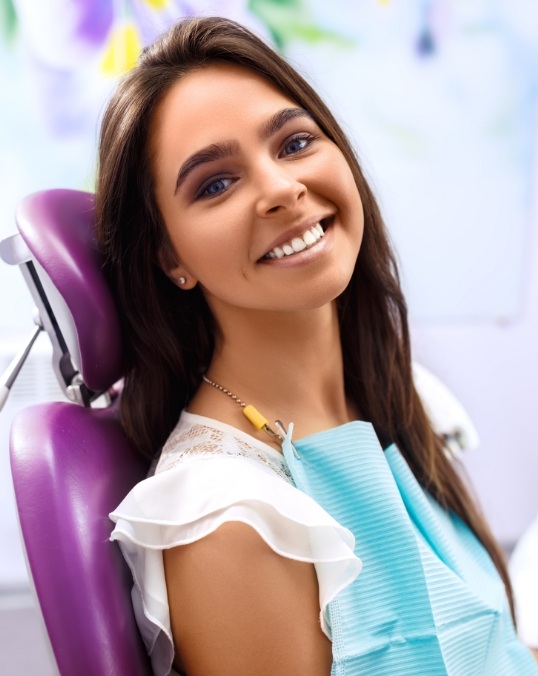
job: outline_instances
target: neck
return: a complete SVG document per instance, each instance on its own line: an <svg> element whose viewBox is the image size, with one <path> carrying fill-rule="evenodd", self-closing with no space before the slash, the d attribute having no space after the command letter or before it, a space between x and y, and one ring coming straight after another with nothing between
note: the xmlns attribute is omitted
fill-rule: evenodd
<svg viewBox="0 0 538 676"><path fill-rule="evenodd" d="M321 308L297 314L229 312L218 321L221 333L207 376L232 392L245 402L253 404L271 421L279 418L286 425L293 420L296 431L295 438L341 424L356 417L345 397L342 354L336 306L332 303ZM193 411L220 418L238 427L237 421L242 418L236 404L222 393L207 385L202 385L197 395L189 407Z"/></svg>

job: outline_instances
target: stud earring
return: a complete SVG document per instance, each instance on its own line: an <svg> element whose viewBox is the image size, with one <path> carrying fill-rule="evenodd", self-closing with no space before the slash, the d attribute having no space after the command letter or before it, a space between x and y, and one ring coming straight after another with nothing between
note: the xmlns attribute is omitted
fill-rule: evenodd
<svg viewBox="0 0 538 676"><path fill-rule="evenodd" d="M180 276L177 281L180 286L183 286L186 282L187 280L185 276Z"/></svg>

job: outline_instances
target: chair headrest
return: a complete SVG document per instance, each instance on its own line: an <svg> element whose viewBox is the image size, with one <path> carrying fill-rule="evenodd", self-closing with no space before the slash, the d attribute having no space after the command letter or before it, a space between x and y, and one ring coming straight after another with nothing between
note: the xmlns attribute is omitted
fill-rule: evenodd
<svg viewBox="0 0 538 676"><path fill-rule="evenodd" d="M78 369L86 386L94 391L104 391L121 378L121 342L120 323L114 299L102 272L103 257L97 245L94 224L94 199L91 193L72 190L55 189L35 193L25 198L19 205L16 216L19 232L37 265L46 274L39 277L46 287L50 279L53 288L45 290L68 347L72 360Z"/></svg>

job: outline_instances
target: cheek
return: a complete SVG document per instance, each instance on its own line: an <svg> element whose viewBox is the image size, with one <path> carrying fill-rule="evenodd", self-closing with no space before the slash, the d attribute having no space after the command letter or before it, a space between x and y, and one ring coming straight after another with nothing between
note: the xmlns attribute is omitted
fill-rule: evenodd
<svg viewBox="0 0 538 676"><path fill-rule="evenodd" d="M240 217L233 209L224 210L220 209L203 217L196 215L189 215L185 222L178 223L173 227L169 228L170 238L178 259L190 273L200 280L209 279L217 273L221 278L223 268L236 256L240 255L241 242L243 252L245 247L244 237L240 236L242 231Z"/></svg>
<svg viewBox="0 0 538 676"><path fill-rule="evenodd" d="M337 170L333 170L326 181L327 193L339 207L342 214L345 218L349 218L353 222L360 223L362 229L363 217L363 210L361 198L352 173L346 162L344 166L340 166Z"/></svg>
<svg viewBox="0 0 538 676"><path fill-rule="evenodd" d="M345 158L335 145L324 159L324 167L318 166L317 177L323 181L324 189L328 197L333 199L342 209L358 211L362 212L362 206L358 190L351 170Z"/></svg>
<svg viewBox="0 0 538 676"><path fill-rule="evenodd" d="M364 222L364 215L362 201L353 175L346 163L346 170L342 178L342 190L347 196L346 203L346 207L349 211L349 215L353 222L355 222L360 229L361 238Z"/></svg>

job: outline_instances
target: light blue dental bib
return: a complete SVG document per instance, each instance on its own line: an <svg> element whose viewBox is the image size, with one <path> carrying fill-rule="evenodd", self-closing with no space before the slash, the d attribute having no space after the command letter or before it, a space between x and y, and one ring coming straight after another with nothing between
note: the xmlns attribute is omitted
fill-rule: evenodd
<svg viewBox="0 0 538 676"><path fill-rule="evenodd" d="M355 552L363 561L363 570L354 583L342 590L328 606L328 622L332 628L333 654L332 676L385 676L404 675L413 676L524 676L538 673L538 666L530 652L519 640L514 631L502 582L488 554L467 527L456 517L445 512L420 486L395 444L383 451L372 426L363 422L352 422L337 428L313 435L292 444L290 431L283 444L283 451L296 486L316 500L333 518L353 532L356 540Z"/></svg>

